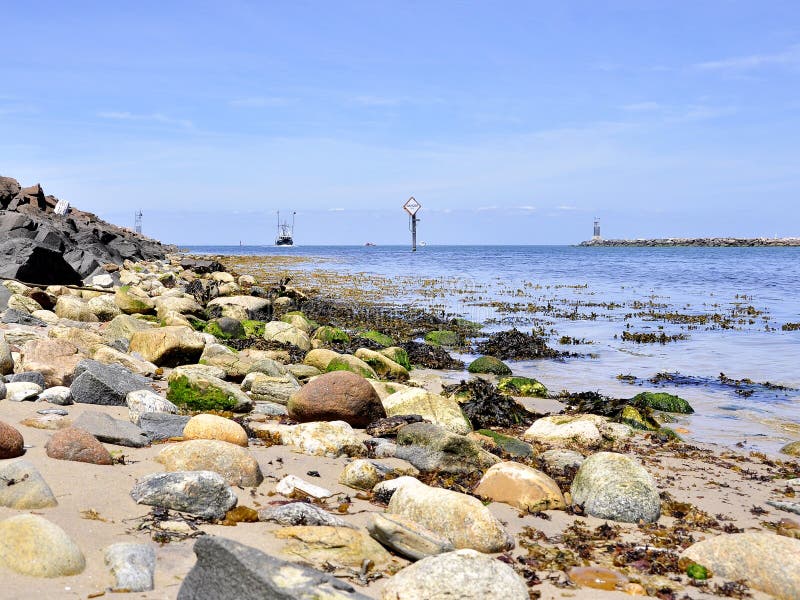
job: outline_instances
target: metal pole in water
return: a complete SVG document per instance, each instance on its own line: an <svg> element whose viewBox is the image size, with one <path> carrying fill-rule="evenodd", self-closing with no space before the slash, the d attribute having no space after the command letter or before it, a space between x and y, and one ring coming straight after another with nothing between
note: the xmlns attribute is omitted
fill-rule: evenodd
<svg viewBox="0 0 800 600"><path fill-rule="evenodd" d="M403 206L403 209L409 214L411 221L412 243L412 252L416 252L417 248L416 236L416 228L418 219L416 215L419 210L422 206L412 195Z"/></svg>
<svg viewBox="0 0 800 600"><path fill-rule="evenodd" d="M412 224L412 252L416 252L417 248L417 219L416 214L411 216Z"/></svg>

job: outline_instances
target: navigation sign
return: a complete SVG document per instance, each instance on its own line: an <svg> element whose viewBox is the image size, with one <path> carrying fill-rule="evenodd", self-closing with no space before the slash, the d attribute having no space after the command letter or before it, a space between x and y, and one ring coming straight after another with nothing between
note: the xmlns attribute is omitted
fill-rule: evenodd
<svg viewBox="0 0 800 600"><path fill-rule="evenodd" d="M57 202L54 210L55 214L62 215L66 215L69 210L70 206L68 201L62 199Z"/></svg>
<svg viewBox="0 0 800 600"><path fill-rule="evenodd" d="M403 206L404 210L410 214L413 217L419 210L422 206L412 195L408 200Z"/></svg>

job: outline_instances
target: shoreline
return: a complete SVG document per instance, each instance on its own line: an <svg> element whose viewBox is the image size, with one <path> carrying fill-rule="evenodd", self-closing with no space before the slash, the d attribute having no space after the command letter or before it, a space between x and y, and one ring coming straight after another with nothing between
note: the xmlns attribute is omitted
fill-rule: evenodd
<svg viewBox="0 0 800 600"><path fill-rule="evenodd" d="M716 237L712 238L664 238L642 239L610 239L588 240L578 243L579 247L796 247L800 246L800 237L780 238L737 238Z"/></svg>
<svg viewBox="0 0 800 600"><path fill-rule="evenodd" d="M552 457L581 461L606 451L634 458L654 479L662 515L651 524L617 522L585 514L581 507L568 501L564 509L526 510L483 496L485 510L515 542L514 550L490 553L528 582L531 595L544 600L568 597L580 600L619 599L645 593L662 597L719 598L722 590L746 589L728 585L740 577L716 575L708 580L692 580L677 562L683 550L704 538L727 536L743 530L773 537L780 519L792 519L792 514L767 505L768 500L796 502L788 482L800 476L800 462L789 457L776 458L703 444L688 443L629 428L591 414L584 420L606 431L600 437L581 440L568 436L547 441L527 435L528 425L490 428L530 447L529 456L512 455L489 436L469 431L454 448L479 448L497 461L519 465L551 475L568 498L577 468L557 466ZM107 592L114 580L102 560L106 545L123 541L151 545L156 555L155 590L137 593L136 598L176 598L185 577L195 563L193 531L163 541L163 530L143 528L152 507L135 503L129 494L135 481L166 469L155 457L189 442L178 437L138 449L105 442L117 462L110 466L51 459L44 447L55 431L24 425L20 421L43 417L36 411L58 407L46 402L0 402L0 420L21 431L27 450L21 458L33 464L52 489L59 505L34 511L63 529L83 552L88 567L79 575L42 580L5 571L5 590L13 597L96 597ZM411 472L431 486L459 492L459 505L476 496L474 485L486 466L458 474L416 468L412 463L388 452L394 442L384 440L381 453L361 426L353 426L352 444L330 456L317 456L300 447L289 432L294 425L279 415L216 412L243 425L250 438L244 451L257 462L265 481L255 486L231 486L239 504L257 511L279 507L294 498L277 491L277 483L288 473L332 492L331 496L312 503L343 520L363 536L373 514L387 514L387 505L370 489L341 484L342 472L360 458L382 466L386 480ZM202 336L205 348L224 340L191 331L198 325L189 297L176 291L198 280L203 290L217 289L222 306L226 298L260 299L252 288L275 286L269 318L302 330L309 325L289 309L323 310L328 301L279 283L282 275L274 269L254 277L250 273L196 272L180 268L175 261L130 263L119 273L133 290L151 288L150 300L183 307L181 313L161 312L162 325L181 328L188 337ZM269 521L240 522L233 527L194 519L198 533L232 539L276 557L313 564L318 569L345 559L330 546L322 555L299 549L298 543L276 535L289 529ZM97 358L111 320L70 321L62 317L40 326L0 323L0 334L9 341L17 367L27 339L69 339L75 344L98 344L78 352ZM383 402L405 384L431 393L432 402L447 402L440 392L454 372L414 368L408 381L375 383ZM333 570L366 597L380 598L396 576L388 566L367 566L368 578L359 578L361 569L351 564ZM311 372L295 350L257 349L237 353L234 363L224 361L226 378L246 360L270 358L291 373ZM571 582L566 572L583 565L596 566L625 578L615 589L605 590ZM63 407L71 423L92 410L127 422L129 407L75 403ZM174 367L164 363L147 375L149 388L163 398ZM550 399L516 396L515 400L533 412L546 413L559 409ZM87 307L92 292L64 292L75 306ZM147 372L141 357L122 352L126 360ZM0 521L25 512L0 506ZM427 416L439 428L450 422L437 412ZM750 585L753 600L765 600L770 596ZM322 343L317 346L339 354L343 347ZM461 527L476 536L470 543L484 543L480 533ZM132 310L134 320L153 321ZM162 290L154 281L173 281ZM420 578L429 586L439 584L435 579ZM240 375L230 383L241 391ZM19 459L0 460L1 468ZM336 326L337 311L326 326ZM639 547L661 548L643 554ZM398 567L409 565L394 555ZM339 298L346 305L354 302L346 296ZM357 337L357 328L348 328L349 335ZM378 564L377 554L364 556Z"/></svg>

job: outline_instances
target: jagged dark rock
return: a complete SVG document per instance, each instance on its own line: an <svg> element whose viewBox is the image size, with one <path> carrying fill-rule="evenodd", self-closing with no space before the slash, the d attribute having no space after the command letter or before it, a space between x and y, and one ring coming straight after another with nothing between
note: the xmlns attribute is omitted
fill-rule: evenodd
<svg viewBox="0 0 800 600"><path fill-rule="evenodd" d="M22 188L15 179L0 176L0 277L11 278L34 284L79 284L91 275L106 273L101 266L108 263L121 264L125 259L138 260L163 259L167 252L176 250L171 246L166 246L125 228L118 227L99 219L96 215L73 208L65 215L56 214L55 209L58 199L53 196L46 196L40 185Z"/></svg>

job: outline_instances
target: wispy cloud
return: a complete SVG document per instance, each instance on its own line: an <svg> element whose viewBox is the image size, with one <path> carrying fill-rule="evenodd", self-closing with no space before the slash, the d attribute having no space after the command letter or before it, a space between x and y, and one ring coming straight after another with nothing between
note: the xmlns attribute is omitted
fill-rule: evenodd
<svg viewBox="0 0 800 600"><path fill-rule="evenodd" d="M328 211L329 212L344 212L345 210L345 208L341 207L337 207L333 208L329 208Z"/></svg>
<svg viewBox="0 0 800 600"><path fill-rule="evenodd" d="M646 102L641 102L624 105L621 108L626 111L633 112L651 112L661 110L665 107L661 104L653 101L644 101Z"/></svg>
<svg viewBox="0 0 800 600"><path fill-rule="evenodd" d="M733 71L750 70L770 66L800 64L800 43L790 47L782 52L767 54L755 54L705 62L695 64L694 67L701 70Z"/></svg>
<svg viewBox="0 0 800 600"><path fill-rule="evenodd" d="M285 97L274 97L254 96L252 97L247 97L234 99L229 102L229 106L236 108L254 108L275 107L286 106L290 104L290 99Z"/></svg>
<svg viewBox="0 0 800 600"><path fill-rule="evenodd" d="M186 129L193 129L194 125L192 121L184 119L178 119L170 117L161 113L143 114L137 114L125 111L106 111L98 113L98 117L105 119L127 121L150 122L159 123L167 125L176 126Z"/></svg>
<svg viewBox="0 0 800 600"><path fill-rule="evenodd" d="M444 103L443 98L422 96L391 96L369 95L361 95L350 98L350 102L365 107L392 107L404 105L425 105L440 104Z"/></svg>
<svg viewBox="0 0 800 600"><path fill-rule="evenodd" d="M556 210L563 211L576 211L580 210L578 207L570 205L560 205L556 207Z"/></svg>
<svg viewBox="0 0 800 600"><path fill-rule="evenodd" d="M533 212L537 210L538 209L534 206L530 205L520 205L522 206L518 206L514 207L515 209L527 212Z"/></svg>

